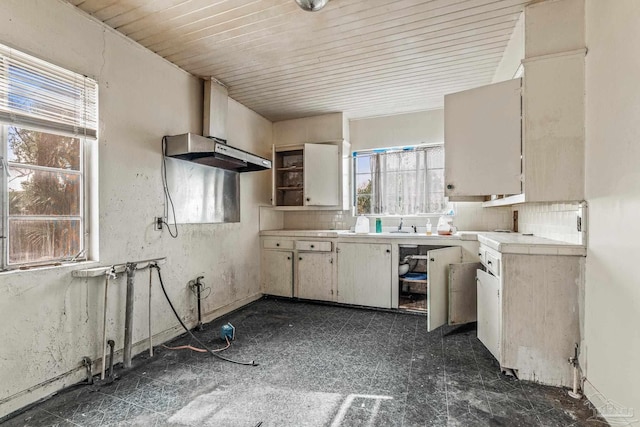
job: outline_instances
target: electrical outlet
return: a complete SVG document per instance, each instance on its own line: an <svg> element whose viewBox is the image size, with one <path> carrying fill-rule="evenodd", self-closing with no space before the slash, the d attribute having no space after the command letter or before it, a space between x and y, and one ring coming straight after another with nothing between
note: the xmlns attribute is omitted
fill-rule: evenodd
<svg viewBox="0 0 640 427"><path fill-rule="evenodd" d="M154 217L154 230L162 230L164 221L162 217Z"/></svg>

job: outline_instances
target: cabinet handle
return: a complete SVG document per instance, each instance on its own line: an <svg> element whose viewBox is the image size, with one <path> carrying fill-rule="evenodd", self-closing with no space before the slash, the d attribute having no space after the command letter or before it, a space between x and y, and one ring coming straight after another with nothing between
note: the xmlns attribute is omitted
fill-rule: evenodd
<svg viewBox="0 0 640 427"><path fill-rule="evenodd" d="M310 200L309 196L308 198L307 196L306 201L309 202Z"/></svg>
<svg viewBox="0 0 640 427"><path fill-rule="evenodd" d="M478 256L480 257L483 255L480 253L478 253Z"/></svg>
<svg viewBox="0 0 640 427"><path fill-rule="evenodd" d="M492 265L492 261L487 261L488 266L489 265Z"/></svg>
<svg viewBox="0 0 640 427"><path fill-rule="evenodd" d="M451 190L455 188L453 184L448 184L447 187L448 190Z"/></svg>
<svg viewBox="0 0 640 427"><path fill-rule="evenodd" d="M390 249L386 249L386 253L390 253L391 252Z"/></svg>
<svg viewBox="0 0 640 427"><path fill-rule="evenodd" d="M287 260L291 260L291 257L289 256L288 255Z"/></svg>
<svg viewBox="0 0 640 427"><path fill-rule="evenodd" d="M299 261L303 260L302 259L302 257L299 257Z"/></svg>
<svg viewBox="0 0 640 427"><path fill-rule="evenodd" d="M314 245L310 245L310 248L314 248Z"/></svg>
<svg viewBox="0 0 640 427"><path fill-rule="evenodd" d="M280 243L276 243L276 246L279 247L280 245Z"/></svg>
<svg viewBox="0 0 640 427"><path fill-rule="evenodd" d="M432 262L435 262L435 259L434 258L430 258L431 263Z"/></svg>

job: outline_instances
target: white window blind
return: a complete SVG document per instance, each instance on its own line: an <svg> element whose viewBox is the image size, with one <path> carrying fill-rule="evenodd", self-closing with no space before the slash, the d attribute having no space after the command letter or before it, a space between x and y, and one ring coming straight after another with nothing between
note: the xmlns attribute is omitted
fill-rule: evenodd
<svg viewBox="0 0 640 427"><path fill-rule="evenodd" d="M433 146L419 146L400 149L378 150L354 153L355 168L356 200L357 214L412 215L428 213L442 213L446 208L446 201L444 195L444 149L442 145Z"/></svg>
<svg viewBox="0 0 640 427"><path fill-rule="evenodd" d="M97 83L88 77L64 69L0 44L0 123L32 128L69 136L81 136L85 138L95 139L97 135Z"/></svg>

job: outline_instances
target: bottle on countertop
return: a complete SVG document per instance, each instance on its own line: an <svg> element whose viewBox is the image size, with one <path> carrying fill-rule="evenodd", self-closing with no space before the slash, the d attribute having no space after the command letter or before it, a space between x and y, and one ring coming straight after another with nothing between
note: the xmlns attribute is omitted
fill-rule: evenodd
<svg viewBox="0 0 640 427"><path fill-rule="evenodd" d="M375 227L377 228L375 229L376 233L381 233L382 231L382 227L381 218L376 218Z"/></svg>
<svg viewBox="0 0 640 427"><path fill-rule="evenodd" d="M361 234L365 234L369 233L370 229L369 228L369 222L368 218L363 215L361 215L357 218L355 228L355 233Z"/></svg>
<svg viewBox="0 0 640 427"><path fill-rule="evenodd" d="M432 234L432 225L430 221L430 219L428 219L426 225L426 235L428 235L428 236Z"/></svg>

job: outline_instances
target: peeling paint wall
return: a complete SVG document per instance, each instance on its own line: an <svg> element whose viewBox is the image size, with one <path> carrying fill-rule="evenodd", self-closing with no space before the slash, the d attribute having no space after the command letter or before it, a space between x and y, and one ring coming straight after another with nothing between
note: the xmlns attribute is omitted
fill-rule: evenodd
<svg viewBox="0 0 640 427"><path fill-rule="evenodd" d="M96 142L99 220L91 226L99 232L99 265L166 256L168 261L162 267L163 279L178 310L188 323L195 324L197 303L186 283L201 274L212 293L203 303L203 312L212 316L246 303L259 296L259 271L258 206L269 204L270 176L268 171L241 175L241 222L232 224L204 224L179 226L180 238L172 240L166 231L153 230L153 218L163 213L163 198L160 173L160 144L162 135L190 132L200 133L202 124L202 82L59 0L5 0L0 3L0 42L95 79L99 85L100 139ZM0 273L0 417L85 377L79 363L84 355L97 359L101 354L101 329L105 279L73 279L70 273L78 266ZM272 126L270 122L235 101L230 100L228 130L230 144L270 157ZM109 289L108 336L116 341L116 349L122 349L124 322L124 302L126 277L122 276L112 282ZM157 342L178 334L177 323L170 312L154 275L152 297L152 327ZM133 342L141 342L147 338L149 272L139 271L136 278ZM145 350L142 342L133 352Z"/></svg>

